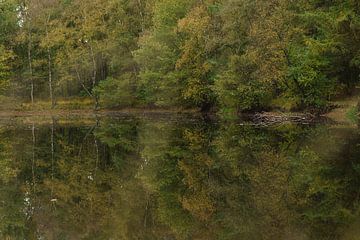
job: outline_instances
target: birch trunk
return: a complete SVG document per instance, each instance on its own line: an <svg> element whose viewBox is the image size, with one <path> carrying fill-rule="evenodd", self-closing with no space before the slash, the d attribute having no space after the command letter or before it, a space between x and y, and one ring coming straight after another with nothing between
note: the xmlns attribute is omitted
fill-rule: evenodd
<svg viewBox="0 0 360 240"><path fill-rule="evenodd" d="M97 65L94 52L91 44L89 42L88 44L90 49L91 59L92 57L93 68L92 85L92 94L94 98L95 102L95 110L97 109L99 105L99 101L98 97L94 93L94 89L96 85L97 69Z"/></svg>
<svg viewBox="0 0 360 240"><path fill-rule="evenodd" d="M53 93L52 76L51 60L52 61L51 55L51 51L49 46L47 46L48 64L48 75L49 91L51 103L51 108L53 109L55 107L55 103ZM49 39L48 26L50 19L50 14L49 14L47 19L46 26L46 37L48 41Z"/></svg>
<svg viewBox="0 0 360 240"><path fill-rule="evenodd" d="M36 193L36 189L35 187L36 183L35 170L35 163L36 165L35 158L35 149L36 143L35 130L35 126L33 122L32 125L32 174L33 188L34 194Z"/></svg>
<svg viewBox="0 0 360 240"><path fill-rule="evenodd" d="M31 98L31 103L33 106L34 102L34 81L33 76L32 59L32 51L31 53L32 47L32 41L31 28L31 24L29 20L28 38L28 50L27 48L28 59L29 73L31 88L30 96Z"/></svg>

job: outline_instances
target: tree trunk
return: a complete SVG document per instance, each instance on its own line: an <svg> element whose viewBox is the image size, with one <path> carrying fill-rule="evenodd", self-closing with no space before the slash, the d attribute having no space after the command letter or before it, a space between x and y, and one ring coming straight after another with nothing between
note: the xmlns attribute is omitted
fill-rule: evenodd
<svg viewBox="0 0 360 240"><path fill-rule="evenodd" d="M54 175L54 117L52 117L51 132L51 178L53 181Z"/></svg>
<svg viewBox="0 0 360 240"><path fill-rule="evenodd" d="M48 75L49 91L51 103L51 108L53 109L55 107L55 103L53 93L52 77L51 58L51 51L49 46L47 46L48 62ZM49 14L47 19L46 26L46 38L49 39L48 29L48 25L50 20L50 14Z"/></svg>
<svg viewBox="0 0 360 240"><path fill-rule="evenodd" d="M79 71L78 71L76 67L75 70L78 81L82 87L90 97L93 97L93 94L90 92L81 79Z"/></svg>
<svg viewBox="0 0 360 240"><path fill-rule="evenodd" d="M30 22L29 20L28 38L28 47L27 51L28 55L29 75L31 87L30 98L31 96L31 103L33 106L34 102L34 81L33 77L32 60L32 55L31 51L32 47L32 43L31 28Z"/></svg>
<svg viewBox="0 0 360 240"><path fill-rule="evenodd" d="M99 100L97 95L93 93L95 92L94 91L96 84L97 70L97 66L94 52L91 44L89 42L88 44L90 49L91 59L92 57L93 68L92 85L92 94L94 98L95 102L95 111L98 108L99 104Z"/></svg>
<svg viewBox="0 0 360 240"><path fill-rule="evenodd" d="M36 165L35 158L35 149L36 143L35 130L35 126L33 122L32 125L32 174L33 188L34 194L36 193L36 189L35 187L36 183L35 170L35 163Z"/></svg>
<svg viewBox="0 0 360 240"><path fill-rule="evenodd" d="M87 45L89 45L90 51L91 56L93 65L93 69L92 84L92 88L94 89L96 85L97 68L97 66L95 56L93 50L93 49L90 43Z"/></svg>

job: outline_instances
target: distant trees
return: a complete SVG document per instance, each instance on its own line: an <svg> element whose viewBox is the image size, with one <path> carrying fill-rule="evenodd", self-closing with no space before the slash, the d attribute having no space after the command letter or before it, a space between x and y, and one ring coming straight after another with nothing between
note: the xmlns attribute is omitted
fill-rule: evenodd
<svg viewBox="0 0 360 240"><path fill-rule="evenodd" d="M0 2L0 25L3 30L0 34L0 77L5 85L19 96L31 100L48 98L55 106L55 97L86 96L93 98L96 105L107 107L143 106L172 107L195 107L206 111L214 107L226 111L249 111L272 108L293 109L324 109L333 96L351 92L359 80L360 68L360 29L359 4L356 0L336 1L307 1L273 0L269 1L231 0L180 1L168 0L92 1L74 0L68 1L40 0L8 0Z"/></svg>
<svg viewBox="0 0 360 240"><path fill-rule="evenodd" d="M16 6L13 1L0 1L0 30L1 28L0 37L0 91L4 91L9 86L11 74L11 69L12 65L11 65L13 58L12 43L12 39L15 35L14 34L17 28L16 13L15 8Z"/></svg>
<svg viewBox="0 0 360 240"><path fill-rule="evenodd" d="M149 104L161 106L177 105L181 105L181 91L183 88L183 76L182 72L176 69L176 63L180 56L180 48L182 40L177 29L177 24L180 19L184 18L187 12L195 1L191 0L178 1L174 0L160 0L155 3L153 7L153 26L139 38L139 48L134 52L135 58L140 68L139 77L138 93L140 98L145 104Z"/></svg>

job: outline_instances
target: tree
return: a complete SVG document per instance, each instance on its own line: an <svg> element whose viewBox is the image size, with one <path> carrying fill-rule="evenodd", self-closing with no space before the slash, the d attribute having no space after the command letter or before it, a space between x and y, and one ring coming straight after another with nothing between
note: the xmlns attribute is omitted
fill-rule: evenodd
<svg viewBox="0 0 360 240"><path fill-rule="evenodd" d="M139 40L139 49L134 52L136 60L140 66L138 94L144 103L160 106L172 106L180 104L182 99L181 94L182 90L182 84L180 80L182 77L182 73L176 70L176 63L180 55L181 40L176 30L178 21L185 16L188 10L194 2L193 0L180 1L168 0L155 1L153 19L153 27L143 35Z"/></svg>
<svg viewBox="0 0 360 240"><path fill-rule="evenodd" d="M15 2L11 1L2 1L0 4L0 27L2 30L0 34L0 91L4 94L4 90L7 90L10 84L12 64L14 56L12 49L12 39L14 35L17 28L16 7Z"/></svg>
<svg viewBox="0 0 360 240"><path fill-rule="evenodd" d="M189 106L195 106L199 107L204 111L208 111L211 107L215 105L216 98L212 88L214 83L217 47L216 38L219 30L216 23L219 20L215 16L218 10L218 6L215 1L206 1L198 4L190 10L186 16L178 22L178 30L183 41L180 48L181 52L176 64L176 69L182 73L182 97Z"/></svg>

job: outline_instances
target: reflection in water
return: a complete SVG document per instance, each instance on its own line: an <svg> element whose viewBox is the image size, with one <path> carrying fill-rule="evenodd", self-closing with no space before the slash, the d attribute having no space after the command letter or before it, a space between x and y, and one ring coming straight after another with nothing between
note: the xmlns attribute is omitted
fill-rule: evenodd
<svg viewBox="0 0 360 240"><path fill-rule="evenodd" d="M0 127L0 239L249 239L319 240L324 239L354 240L359 235L360 161L360 135L358 130L321 125L316 126L286 125L261 128L246 124L227 122L212 123L200 119L168 121L135 118L106 118L82 124L62 124L59 119L52 119L50 124L13 124Z"/></svg>

